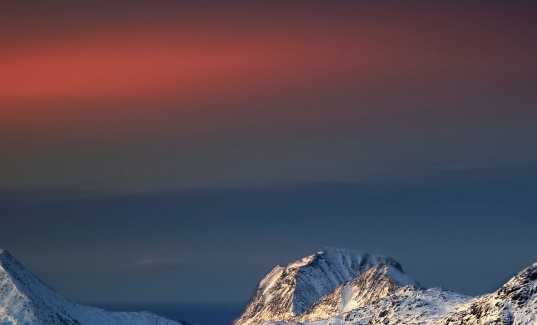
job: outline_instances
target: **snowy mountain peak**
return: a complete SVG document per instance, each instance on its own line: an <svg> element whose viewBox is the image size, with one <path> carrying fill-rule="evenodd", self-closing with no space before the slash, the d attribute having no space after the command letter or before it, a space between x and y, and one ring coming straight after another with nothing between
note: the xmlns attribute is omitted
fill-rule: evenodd
<svg viewBox="0 0 537 325"><path fill-rule="evenodd" d="M375 265L380 264L392 265L395 268L402 270L400 264L388 257L367 254L349 250L334 248L328 248L311 256L306 264L302 264L296 273L295 280L295 288L293 296L293 302L292 311L295 316L301 314L305 311L316 301L333 290L339 285L349 280Z"/></svg>
<svg viewBox="0 0 537 325"><path fill-rule="evenodd" d="M152 324L175 325L181 324L147 312L110 312L97 308L79 305L70 301L49 287L28 271L6 250L2 249L0 253L0 324L19 325L96 325L147 325Z"/></svg>
<svg viewBox="0 0 537 325"><path fill-rule="evenodd" d="M403 272L400 264L388 257L363 253L337 248L327 248L314 254L305 257L289 264L285 267L277 266L260 282L252 299L242 316L235 321L236 325L261 323L270 320L288 320L300 315L310 308L317 300L330 293L339 286L374 266L380 264L389 265L396 270Z"/></svg>
<svg viewBox="0 0 537 325"><path fill-rule="evenodd" d="M492 293L474 297L470 297L438 288L425 289L405 274L399 264L390 258L337 249L327 249L290 264L285 267L277 267L261 282L253 299L242 316L236 320L235 325L252 324L283 325L292 324L315 325L393 325L401 324L417 325L537 325L537 263L520 271L499 289ZM333 285L349 274L356 274L349 279ZM308 306L305 311L300 312L299 307ZM331 286L331 291L323 294Z"/></svg>

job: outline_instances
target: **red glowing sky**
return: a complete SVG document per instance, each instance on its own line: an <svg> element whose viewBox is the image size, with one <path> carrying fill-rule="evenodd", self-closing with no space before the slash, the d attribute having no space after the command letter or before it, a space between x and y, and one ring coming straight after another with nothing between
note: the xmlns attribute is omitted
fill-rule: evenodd
<svg viewBox="0 0 537 325"><path fill-rule="evenodd" d="M251 7L241 15L224 11L219 19L214 19L214 11L197 19L181 19L172 15L103 23L93 28L71 21L60 21L63 33L44 24L44 31L39 31L40 25L36 23L18 38L10 37L3 44L4 51L0 54L0 119L3 125L15 125L39 116L42 123L73 123L73 112L63 121L61 115L76 108L72 103L114 103L115 109L121 111L135 110L135 103L174 103L179 111L193 111L204 105L217 106L238 105L245 100L257 101L306 89L321 91L329 85L351 79L361 81L363 85L359 90L374 91L376 86L389 83L396 87L419 86L439 78L463 80L473 74L489 74L516 73L535 67L533 56L534 45L528 39L527 21L498 25L495 20L509 18L509 14L499 14L498 8L480 12L464 8L428 7L426 11L413 12L410 8L398 7L382 11L375 7L356 7L346 4L330 10L318 5L303 14L295 7L285 6L279 11L262 12L268 8ZM7 21L9 30L16 30L17 20ZM47 114L39 114L40 107L47 107ZM101 114L99 108L94 108L97 116ZM79 112L86 118L90 112ZM149 104L142 111L152 110Z"/></svg>
<svg viewBox="0 0 537 325"><path fill-rule="evenodd" d="M101 148L103 138L126 151L125 143L140 142L160 132L200 151L214 151L214 138L226 143L220 147L236 146L237 141L249 141L241 148L235 148L233 161L241 160L250 147L279 146L277 139L300 141L327 133L352 137L378 126L404 128L415 125L427 127L447 118L455 121L481 118L524 121L535 100L532 89L537 69L535 33L537 24L530 4L510 6L502 2L463 3L372 1L357 3L344 1L241 3L199 2L82 2L54 1L47 4L3 4L0 61L0 143L8 144L3 155L13 157L6 170L18 169L22 161L38 154L33 148L40 148L46 136L55 135L46 145L55 146L69 139L95 138L90 148ZM62 147L49 150L59 162L70 152ZM199 161L207 162L206 157L199 156Z"/></svg>

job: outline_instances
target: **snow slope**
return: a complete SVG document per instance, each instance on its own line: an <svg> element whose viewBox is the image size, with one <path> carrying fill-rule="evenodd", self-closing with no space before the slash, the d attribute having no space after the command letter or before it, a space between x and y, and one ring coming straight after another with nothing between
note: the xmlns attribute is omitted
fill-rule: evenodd
<svg viewBox="0 0 537 325"><path fill-rule="evenodd" d="M98 308L83 306L70 301L56 292L23 268L19 262L5 250L0 250L0 325L7 325L139 325L180 325L180 323L169 320L148 312L110 312Z"/></svg>
<svg viewBox="0 0 537 325"><path fill-rule="evenodd" d="M329 294L319 299L306 311L294 320L303 322L318 319L327 318L348 312L359 307L366 306L371 302L386 296L405 286L409 286L413 288L418 288L419 284L410 278L400 270L391 265L379 264L372 267L361 274L342 284Z"/></svg>

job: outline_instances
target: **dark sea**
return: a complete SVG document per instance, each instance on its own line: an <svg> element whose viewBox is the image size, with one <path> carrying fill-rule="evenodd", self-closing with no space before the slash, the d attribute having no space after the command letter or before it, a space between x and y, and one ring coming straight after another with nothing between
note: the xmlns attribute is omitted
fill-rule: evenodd
<svg viewBox="0 0 537 325"><path fill-rule="evenodd" d="M177 304L143 304L121 303L114 303L112 304L93 304L91 305L113 311L148 311L173 320L180 321L185 321L192 324L207 325L228 325L241 314L247 303L199 303Z"/></svg>

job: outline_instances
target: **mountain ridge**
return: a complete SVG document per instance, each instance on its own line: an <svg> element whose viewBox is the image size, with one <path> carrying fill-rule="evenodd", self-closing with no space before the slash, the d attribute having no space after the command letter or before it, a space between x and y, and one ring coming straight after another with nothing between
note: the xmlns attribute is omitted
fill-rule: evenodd
<svg viewBox="0 0 537 325"><path fill-rule="evenodd" d="M384 297L400 288L407 286L420 288L421 286L401 271L393 266L381 263L370 268L359 275L344 283L335 288L332 292L316 301L308 310L295 319L295 321L305 322L321 318L326 318L350 311L366 304L371 301Z"/></svg>
<svg viewBox="0 0 537 325"><path fill-rule="evenodd" d="M285 324L322 325L521 325L537 325L537 262L521 270L494 292L474 297L466 296L439 288L425 288L405 274L400 264L389 257L334 248L329 248L282 266L277 266L264 278L260 281L252 299L243 313L234 321L234 325ZM9 325L185 325L148 312L111 312L98 308L76 304L58 293L25 269L6 249L0 249L0 324Z"/></svg>
<svg viewBox="0 0 537 325"><path fill-rule="evenodd" d="M472 297L439 288L424 288L405 274L399 263L390 258L385 258L392 263L374 263L351 278L335 287L331 292L319 298L304 311L298 314L288 313L288 301L258 296L268 292L264 286L281 282L277 277L282 277L284 268L280 266L269 273L270 281L261 281L252 300L247 306L245 312L235 320L234 325L276 324L281 325L299 323L309 325L393 325L398 324L419 325L537 325L537 262L519 272L497 290L489 294ZM260 302L267 303L263 298L268 298L271 308L265 315L258 315L268 310L255 304ZM303 259L288 265L299 262L305 265L311 262L311 255ZM293 278L285 278L287 283L293 283ZM288 277L297 276L289 272ZM286 304L277 305L282 302Z"/></svg>

